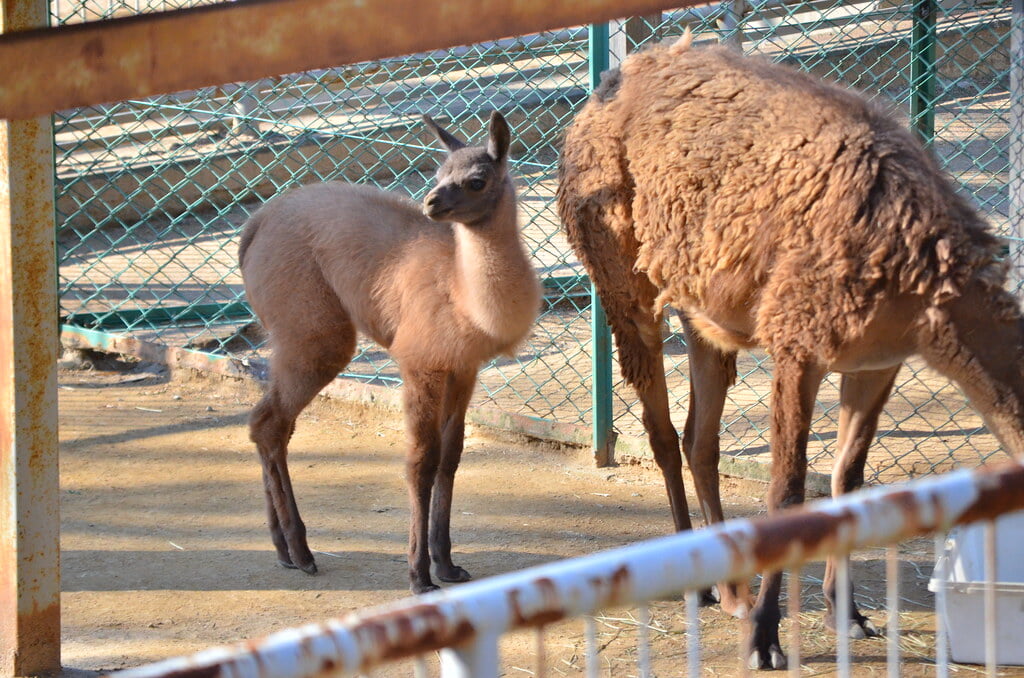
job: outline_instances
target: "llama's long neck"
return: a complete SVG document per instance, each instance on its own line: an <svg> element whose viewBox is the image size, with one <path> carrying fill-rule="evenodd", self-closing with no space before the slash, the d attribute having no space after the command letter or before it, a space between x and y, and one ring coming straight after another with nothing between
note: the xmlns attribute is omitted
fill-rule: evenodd
<svg viewBox="0 0 1024 678"><path fill-rule="evenodd" d="M922 353L930 365L956 381L982 416L988 426L1011 455L1024 455L1024 328L1024 318L1009 293L970 283L961 296L940 307L929 309L922 327Z"/></svg>
<svg viewBox="0 0 1024 678"><path fill-rule="evenodd" d="M466 316L485 333L500 342L518 342L526 333L536 317L539 305L539 285L518 231L514 190L509 186L493 213L490 222L473 225L455 224L456 254L455 296Z"/></svg>

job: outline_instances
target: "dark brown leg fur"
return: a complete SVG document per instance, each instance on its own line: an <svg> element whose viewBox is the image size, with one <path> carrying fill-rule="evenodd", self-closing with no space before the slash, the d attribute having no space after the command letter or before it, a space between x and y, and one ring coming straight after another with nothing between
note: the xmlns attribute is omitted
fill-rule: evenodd
<svg viewBox="0 0 1024 678"><path fill-rule="evenodd" d="M693 478L701 510L706 524L721 522L725 519L721 503L718 465L720 457L720 439L719 432L724 405L728 390L734 383L736 354L719 351L698 336L683 313L678 313L684 328L688 350L690 377L690 399L683 439L683 450ZM748 583L721 582L717 585L721 609L736 618L745 618L754 604Z"/></svg>
<svg viewBox="0 0 1024 678"><path fill-rule="evenodd" d="M817 390L825 371L821 368L783 353L773 355L775 362L771 407L771 449L773 466L768 501L769 513L803 502L806 471L806 450L809 427ZM751 615L753 626L750 642L748 663L751 668L785 668L786 660L779 641L778 628L781 615L779 603L782 576L781 572L764 573L758 597Z"/></svg>
<svg viewBox="0 0 1024 678"><path fill-rule="evenodd" d="M848 374L842 376L840 392L841 405L838 438L838 451L833 469L832 482L833 498L854 491L863 485L865 464L869 448L876 436L878 419L891 391L899 366L888 369ZM823 588L827 607L825 621L829 629L838 630L835 616L837 588L835 558L827 559ZM873 623L857 609L852 594L853 586L851 581L849 636L856 639L881 635Z"/></svg>
<svg viewBox="0 0 1024 678"><path fill-rule="evenodd" d="M461 459L464 443L465 416L473 391L476 379L475 373L470 372L465 374L448 376L441 434L441 456L438 470L434 482L430 514L430 530L429 539L431 555L437 577L444 582L463 582L471 579L470 573L452 562L450 528L451 512L455 475Z"/></svg>
<svg viewBox="0 0 1024 678"><path fill-rule="evenodd" d="M296 418L317 393L338 374L347 362L339 360L333 364L321 367L317 372L302 372L284 369L275 370L288 356L275 356L272 372L272 380L267 392L250 415L250 439L256 443L262 465L269 526L280 563L286 567L295 567L313 575L317 570L314 559L307 545L305 527L298 510L287 466L287 446L294 429Z"/></svg>
<svg viewBox="0 0 1024 678"><path fill-rule="evenodd" d="M406 430L409 443L406 460L406 476L410 501L409 566L410 587L413 593L418 594L438 589L430 577L430 558L428 544L429 520L431 497L441 458L441 429L447 379L447 375L442 372L403 373L403 395Z"/></svg>

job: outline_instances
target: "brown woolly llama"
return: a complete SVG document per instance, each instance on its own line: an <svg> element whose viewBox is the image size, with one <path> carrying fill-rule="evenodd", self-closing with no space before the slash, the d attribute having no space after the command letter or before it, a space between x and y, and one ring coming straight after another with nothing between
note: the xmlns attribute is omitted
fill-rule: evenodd
<svg viewBox="0 0 1024 678"><path fill-rule="evenodd" d="M1005 267L998 261L999 243L909 132L861 96L784 67L719 48L691 50L688 35L677 43L630 55L618 70L609 72L567 132L560 169L559 210L567 236L596 285L617 342L623 377L638 390L650 443L665 481L677 530L690 527L682 479L678 435L670 419L662 354L661 317L665 303L677 309L684 321L691 371L691 402L682 443L706 521L722 521L717 472L720 420L727 388L734 381L737 349L764 346L775 361L771 403L772 474L768 510L803 502L808 428L819 383L828 370L842 373L839 448L833 473L833 494L849 492L862 484L866 453L901 362L913 353L959 384L1010 453L1024 452L1024 379L1021 372L1024 321L1014 298L1005 289ZM786 662L778 641L780 573L767 574L751 611L750 666L782 668ZM851 621L834 620L835 574L830 562L825 583L829 623L858 637L878 632L853 605ZM749 604L746 588L721 586L723 608L741 617Z"/></svg>
<svg viewBox="0 0 1024 678"><path fill-rule="evenodd" d="M498 112L491 115L487 147L468 147L425 116L425 121L449 152L422 207L405 198L369 187L335 183L314 184L272 199L247 222L238 251L248 300L269 335L272 351L269 388L250 416L250 433L262 461L269 526L281 565L314 574L316 567L296 504L287 468L287 445L300 412L352 359L358 331L382 345L399 364L403 381L403 402L409 448L405 465L411 509L408 564L412 592L435 590L430 574L431 557L440 581L461 583L471 576L452 562L449 528L454 477L464 446L464 419L480 365L494 356L514 351L527 335L539 310L540 286L518 232L515 193L508 170L509 128Z"/></svg>

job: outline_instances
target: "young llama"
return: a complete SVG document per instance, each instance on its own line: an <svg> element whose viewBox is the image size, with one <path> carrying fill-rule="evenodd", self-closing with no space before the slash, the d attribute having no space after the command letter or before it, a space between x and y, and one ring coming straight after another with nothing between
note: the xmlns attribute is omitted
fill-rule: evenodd
<svg viewBox="0 0 1024 678"><path fill-rule="evenodd" d="M559 210L566 234L597 288L617 342L623 377L638 390L650 443L665 481L677 530L691 528L682 481L678 434L670 419L661 344L662 308L669 303L683 319L690 360L691 400L682 442L706 522L723 520L718 483L719 427L727 389L734 382L736 350L764 346L774 359L771 410L772 474L767 504L770 511L803 502L808 431L818 385L828 370L842 373L838 450L831 483L835 495L862 485L867 451L901 362L914 353L957 383L1010 454L1024 453L1024 381L1021 370L1024 322L1015 299L1004 289L1005 269L998 259L999 243L909 132L861 96L784 67L719 48L692 50L688 35L678 42L631 55L604 79L567 133L560 169ZM766 574L753 608L744 586L720 585L722 607L737 616L752 616L749 663L754 668L781 668L786 664L778 640L780 573ZM835 621L835 568L830 561L825 580L829 624L857 637L878 633L851 602L851 620Z"/></svg>
<svg viewBox="0 0 1024 678"><path fill-rule="evenodd" d="M250 416L250 438L256 443L262 464L270 532L281 565L314 574L317 570L293 493L287 466L287 446L300 411L352 360L358 331L386 348L399 365L403 381L403 407L409 446L405 464L411 512L408 559L411 588L415 594L436 589L430 574L431 557L441 582L463 582L471 575L451 561L450 519L454 477L463 449L465 416L480 365L498 354L511 354L527 335L539 310L540 286L518 231L515 192L508 169L509 127L497 111L491 115L487 147L468 147L424 115L424 120L449 153L421 207L406 198L370 187L331 182L307 186L268 201L246 224L238 251L247 297L269 336L272 349L269 386Z"/></svg>

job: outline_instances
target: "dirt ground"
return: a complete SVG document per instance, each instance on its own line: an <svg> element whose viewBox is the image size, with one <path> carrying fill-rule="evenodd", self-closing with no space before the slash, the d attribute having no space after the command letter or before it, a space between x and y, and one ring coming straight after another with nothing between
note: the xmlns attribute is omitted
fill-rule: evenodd
<svg viewBox="0 0 1024 678"><path fill-rule="evenodd" d="M259 465L245 428L247 413L259 394L251 383L187 374L171 376L160 366L133 364L82 369L65 360L60 376L63 663L69 670L110 671L247 639L407 596L405 557L408 512L402 471L403 439L399 415L319 400L302 415L292 446L291 473L321 573L314 577L278 567L266 528ZM453 525L456 561L480 578L666 534L671 525L660 475L640 467L593 468L581 451L491 437L472 429L457 480ZM931 595L925 587L933 558L929 540L901 545L904 610L900 616L906 676L931 674L934 639ZM820 564L803 569L802 675L832 674L834 641L821 624ZM652 603L651 653L656 676L684 675L686 666L685 611L679 600ZM637 676L637 611L608 612L596 620L603 676ZM744 626L713 608L701 609L704 668L708 675L738 675L737 646ZM584 670L583 624L578 621L551 626L543 635L545 675L578 675ZM857 554L858 601L879 626L884 625L884 553L878 550ZM503 676L542 675L535 662L536 636L531 632L510 636L502 644ZM763 511L763 484L724 478L725 507L729 516L749 516ZM875 639L852 642L856 675L884 675L885 641ZM410 664L375 671L374 676L412 675ZM960 672L980 672L979 667L953 667Z"/></svg>

